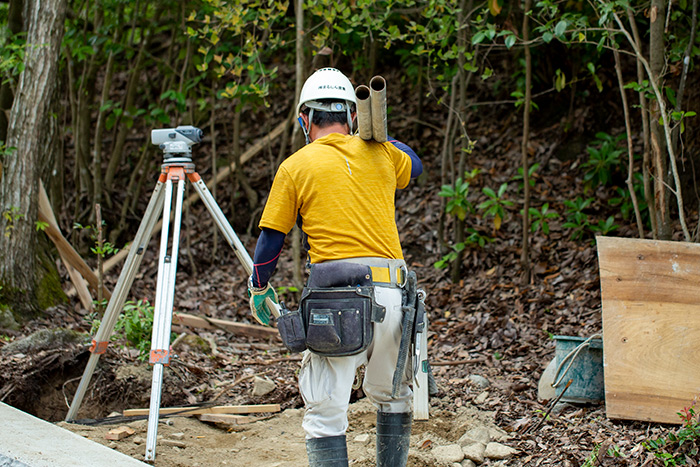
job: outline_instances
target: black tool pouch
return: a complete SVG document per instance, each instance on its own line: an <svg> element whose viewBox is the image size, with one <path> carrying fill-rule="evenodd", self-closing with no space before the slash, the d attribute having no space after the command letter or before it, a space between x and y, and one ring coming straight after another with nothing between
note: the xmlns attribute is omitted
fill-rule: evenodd
<svg viewBox="0 0 700 467"><path fill-rule="evenodd" d="M303 321L299 310L294 310L281 315L276 320L277 327L284 344L291 352L303 352L306 348L306 336Z"/></svg>
<svg viewBox="0 0 700 467"><path fill-rule="evenodd" d="M371 344L373 337L373 322L379 322L383 320L385 309L374 302L374 291L372 286L359 287L349 287L315 289L305 288L302 295L301 306L302 317L306 325L306 347L316 353L326 356L341 356L352 355L362 352Z"/></svg>
<svg viewBox="0 0 700 467"><path fill-rule="evenodd" d="M290 313L299 313L299 317L284 315L278 320L278 327L286 346L293 351L304 350L298 343L303 332L306 348L320 355L327 356L345 356L360 353L371 344L373 337L373 322L383 322L385 309L376 303L371 278L371 272L369 266L350 263L322 263L312 266L308 282L302 293L299 311ZM296 344L294 350L289 344Z"/></svg>

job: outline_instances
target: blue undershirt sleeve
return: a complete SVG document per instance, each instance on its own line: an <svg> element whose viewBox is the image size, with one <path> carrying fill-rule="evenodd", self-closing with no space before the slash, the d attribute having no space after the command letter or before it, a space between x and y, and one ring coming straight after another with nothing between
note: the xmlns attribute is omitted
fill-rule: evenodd
<svg viewBox="0 0 700 467"><path fill-rule="evenodd" d="M389 136L389 142L408 155L411 159L411 178L415 178L423 173L423 164L418 156L414 150L410 146Z"/></svg>
<svg viewBox="0 0 700 467"><path fill-rule="evenodd" d="M252 282L254 287L260 288L265 287L276 267L284 242L286 235L276 230L268 228L262 228L262 231L258 239L255 250L253 261L253 265Z"/></svg>

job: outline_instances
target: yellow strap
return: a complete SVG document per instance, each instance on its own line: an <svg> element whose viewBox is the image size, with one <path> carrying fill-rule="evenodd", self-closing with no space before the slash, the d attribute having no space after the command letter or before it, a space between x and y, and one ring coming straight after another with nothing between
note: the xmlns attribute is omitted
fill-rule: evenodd
<svg viewBox="0 0 700 467"><path fill-rule="evenodd" d="M372 278L373 282L385 283L390 284L392 283L391 279L390 268L384 267L375 267L371 266ZM403 271L399 268L397 268L396 273L397 284L403 284Z"/></svg>

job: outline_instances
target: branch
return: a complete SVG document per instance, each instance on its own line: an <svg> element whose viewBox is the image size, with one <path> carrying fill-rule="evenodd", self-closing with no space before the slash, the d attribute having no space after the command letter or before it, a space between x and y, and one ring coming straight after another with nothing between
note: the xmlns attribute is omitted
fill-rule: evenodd
<svg viewBox="0 0 700 467"><path fill-rule="evenodd" d="M633 180L634 168L633 147L631 129L631 125L629 115L629 107L627 99L621 67L619 51L614 50L615 68L623 106L623 111L627 136L628 160L628 176L626 182L634 208L635 217L637 225L639 238L644 238L644 229L638 202L634 188Z"/></svg>
<svg viewBox="0 0 700 467"><path fill-rule="evenodd" d="M659 105L663 123L665 137L672 169L673 176L676 189L675 193L679 211L679 218L686 242L691 242L691 237L686 224L681 189L680 179L678 173L675 153L671 138L672 132L669 125L665 102L653 74L648 61L644 58L633 39L622 23L617 13L613 12L613 16L620 29L632 46L638 59L643 65L650 79L649 80Z"/></svg>

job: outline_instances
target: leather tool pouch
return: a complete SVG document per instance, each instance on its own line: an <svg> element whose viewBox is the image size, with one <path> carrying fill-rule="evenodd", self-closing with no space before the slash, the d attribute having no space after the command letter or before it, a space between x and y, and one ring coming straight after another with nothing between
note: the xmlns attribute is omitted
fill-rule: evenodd
<svg viewBox="0 0 700 467"><path fill-rule="evenodd" d="M285 344L291 351L300 351L306 348L322 356L345 356L360 353L371 344L373 337L373 322L383 322L386 310L375 302L369 266L350 263L321 263L312 266L308 282L302 293L299 310L284 315L278 319L278 328ZM304 345L300 344L303 335Z"/></svg>

